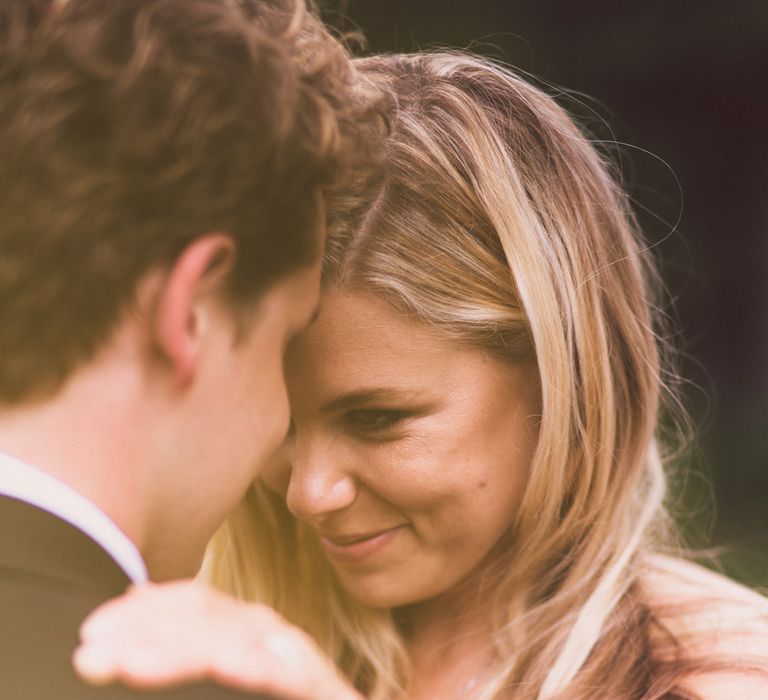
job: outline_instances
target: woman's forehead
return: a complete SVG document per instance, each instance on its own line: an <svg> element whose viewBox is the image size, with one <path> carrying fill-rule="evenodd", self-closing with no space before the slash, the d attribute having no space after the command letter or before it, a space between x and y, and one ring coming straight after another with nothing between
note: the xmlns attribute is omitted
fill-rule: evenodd
<svg viewBox="0 0 768 700"><path fill-rule="evenodd" d="M397 311L393 306L370 293L357 291L335 291L322 293L317 317L308 329L290 347L288 361L289 367L296 360L302 366L315 359L325 365L339 363L349 371L368 364L397 367L401 371L407 371L411 364L423 368L428 361L434 362L449 357L460 348L433 328L410 315Z"/></svg>
<svg viewBox="0 0 768 700"><path fill-rule="evenodd" d="M469 385L504 385L520 375L520 371L484 352L449 339L437 330L411 316L399 312L385 302L368 293L336 292L322 296L318 318L291 346L286 361L286 377L292 399L310 400L316 406L333 406L347 400L359 405L378 402L417 402L438 400L441 396L464 393Z"/></svg>

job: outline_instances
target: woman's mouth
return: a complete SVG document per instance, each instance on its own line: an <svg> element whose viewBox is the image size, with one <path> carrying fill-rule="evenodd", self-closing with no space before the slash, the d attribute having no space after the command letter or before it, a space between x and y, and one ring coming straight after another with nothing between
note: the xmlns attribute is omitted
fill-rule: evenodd
<svg viewBox="0 0 768 700"><path fill-rule="evenodd" d="M384 548L395 538L404 526L400 525L388 529L359 534L345 535L321 535L320 540L324 551L332 558L340 562L353 563L360 562L370 557Z"/></svg>

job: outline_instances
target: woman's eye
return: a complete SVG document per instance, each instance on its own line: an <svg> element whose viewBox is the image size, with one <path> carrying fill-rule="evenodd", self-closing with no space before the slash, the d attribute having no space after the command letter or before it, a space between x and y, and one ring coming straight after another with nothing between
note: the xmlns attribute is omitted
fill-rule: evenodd
<svg viewBox="0 0 768 700"><path fill-rule="evenodd" d="M346 419L352 428L360 432L371 433L379 433L395 427L407 417L406 412L398 410L370 409L355 409L347 412Z"/></svg>

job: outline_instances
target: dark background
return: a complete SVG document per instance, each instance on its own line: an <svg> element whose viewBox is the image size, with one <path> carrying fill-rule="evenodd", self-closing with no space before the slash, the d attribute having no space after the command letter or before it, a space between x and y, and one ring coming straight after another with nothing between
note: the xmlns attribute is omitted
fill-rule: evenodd
<svg viewBox="0 0 768 700"><path fill-rule="evenodd" d="M625 180L663 273L677 326L682 372L686 378L685 398L696 428L696 441L678 467L689 476L673 484L671 504L694 546L725 546L723 558L726 571L747 582L768 587L768 0L650 0L627 2L600 0L327 0L321 3L332 23L347 29L355 22L367 37L367 52L407 51L446 46L465 48L504 61L539 78L550 94L563 87L572 95L559 100L597 136L626 144L610 149L621 162Z"/></svg>

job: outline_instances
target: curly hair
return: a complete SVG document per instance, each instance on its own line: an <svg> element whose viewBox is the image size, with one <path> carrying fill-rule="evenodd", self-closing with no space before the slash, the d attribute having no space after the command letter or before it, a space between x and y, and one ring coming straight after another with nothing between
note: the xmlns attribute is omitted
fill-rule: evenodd
<svg viewBox="0 0 768 700"><path fill-rule="evenodd" d="M237 245L237 256L230 280L232 302L247 302L282 275L318 256L316 192L338 186L347 172L369 152L368 126L379 122L375 100L354 89L354 74L345 51L301 0L281 2L221 0L67 0L60 2L11 0L0 8L0 389L0 402L10 403L55 390L76 366L89 358L105 340L131 298L138 280L150 269L168 264L195 237L215 231L228 231Z"/></svg>

